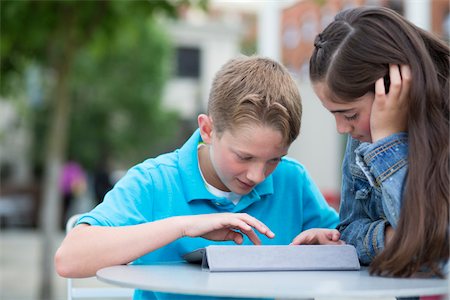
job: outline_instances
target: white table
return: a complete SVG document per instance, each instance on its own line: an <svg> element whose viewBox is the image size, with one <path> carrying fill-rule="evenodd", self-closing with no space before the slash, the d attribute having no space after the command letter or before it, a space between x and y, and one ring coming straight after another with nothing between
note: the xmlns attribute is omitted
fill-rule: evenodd
<svg viewBox="0 0 450 300"><path fill-rule="evenodd" d="M137 289L181 294L258 298L262 297L290 299L311 298L317 297L334 299L340 297L359 299L368 298L394 296L400 297L448 294L448 279L399 279L370 276L365 268L359 271L302 271L270 272L211 272L202 270L200 266L184 263L175 263L140 266L115 266L102 269L97 272L97 278L102 281L119 286Z"/></svg>

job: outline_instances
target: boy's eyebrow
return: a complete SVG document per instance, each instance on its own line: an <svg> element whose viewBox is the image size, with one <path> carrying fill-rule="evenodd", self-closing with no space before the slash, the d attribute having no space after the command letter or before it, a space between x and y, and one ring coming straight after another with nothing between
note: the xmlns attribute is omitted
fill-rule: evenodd
<svg viewBox="0 0 450 300"><path fill-rule="evenodd" d="M237 150L233 150L240 155L245 156L253 157L254 156L253 154L242 151L235 149ZM288 155L287 151L286 153L284 153L281 155L273 158L271 159L281 158L287 155Z"/></svg>

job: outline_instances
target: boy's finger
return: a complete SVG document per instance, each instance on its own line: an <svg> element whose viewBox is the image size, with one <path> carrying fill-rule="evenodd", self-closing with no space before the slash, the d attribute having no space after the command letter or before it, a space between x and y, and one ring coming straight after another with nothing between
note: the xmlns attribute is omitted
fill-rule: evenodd
<svg viewBox="0 0 450 300"><path fill-rule="evenodd" d="M245 215L246 218L243 220L246 222L251 226L252 226L261 233L265 235L270 238L272 238L276 235L269 229L269 227L264 224L264 223L253 217L249 215Z"/></svg>
<svg viewBox="0 0 450 300"><path fill-rule="evenodd" d="M243 243L243 237L241 233L239 232L232 231L233 240L236 244L240 244L239 245Z"/></svg>
<svg viewBox="0 0 450 300"><path fill-rule="evenodd" d="M259 238L253 230L249 230L251 231L243 231L244 234L250 239L253 244L257 245L261 245L261 242Z"/></svg>

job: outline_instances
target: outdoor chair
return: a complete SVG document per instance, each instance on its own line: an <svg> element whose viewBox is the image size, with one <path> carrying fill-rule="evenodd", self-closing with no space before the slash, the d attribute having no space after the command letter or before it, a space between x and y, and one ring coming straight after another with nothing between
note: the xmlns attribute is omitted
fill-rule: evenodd
<svg viewBox="0 0 450 300"><path fill-rule="evenodd" d="M112 287L86 287L76 286L73 284L79 280L77 279L67 278L67 300L100 298L109 299L113 298L132 299L134 290L130 288ZM81 214L76 214L69 218L66 224L66 234L74 227L77 221Z"/></svg>

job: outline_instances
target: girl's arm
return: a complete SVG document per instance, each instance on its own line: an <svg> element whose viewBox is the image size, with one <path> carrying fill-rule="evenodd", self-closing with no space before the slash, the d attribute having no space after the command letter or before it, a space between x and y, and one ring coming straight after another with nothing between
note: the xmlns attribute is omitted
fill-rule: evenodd
<svg viewBox="0 0 450 300"><path fill-rule="evenodd" d="M313 244L330 245L341 245L346 243L340 239L340 233L336 229L318 228L313 228L303 231L299 235L295 237L291 244L292 245L309 244L309 245Z"/></svg>
<svg viewBox="0 0 450 300"><path fill-rule="evenodd" d="M359 257L362 263L367 264L383 249L385 244L392 235L397 225L401 206L403 186L407 170L407 136L404 132L387 137L373 144L364 143L360 145L356 140L349 139L343 165L343 177L340 214L341 221L338 228L341 233L341 237L346 243L353 244L357 249Z"/></svg>

